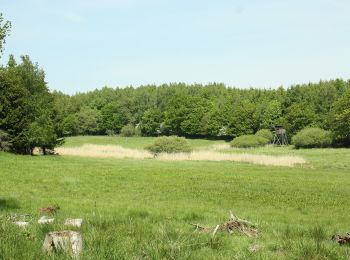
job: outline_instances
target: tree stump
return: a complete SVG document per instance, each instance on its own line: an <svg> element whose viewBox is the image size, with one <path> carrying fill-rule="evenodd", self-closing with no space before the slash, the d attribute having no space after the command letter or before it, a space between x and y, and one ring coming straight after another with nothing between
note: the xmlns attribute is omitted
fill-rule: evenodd
<svg viewBox="0 0 350 260"><path fill-rule="evenodd" d="M61 231L49 232L46 236L43 245L43 249L50 254L61 250L69 254L74 257L78 257L82 250L82 236L79 232L66 230L68 231Z"/></svg>

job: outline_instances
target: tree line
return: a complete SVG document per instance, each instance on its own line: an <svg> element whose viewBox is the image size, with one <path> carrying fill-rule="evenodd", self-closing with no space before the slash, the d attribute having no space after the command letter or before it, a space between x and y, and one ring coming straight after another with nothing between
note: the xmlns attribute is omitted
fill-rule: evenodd
<svg viewBox="0 0 350 260"><path fill-rule="evenodd" d="M244 89L229 87L223 84L213 83L207 85L178 83L119 88L106 87L88 92L69 95L56 91L49 91L45 79L45 72L27 56L22 56L19 64L11 55L6 65L0 67L0 150L10 150L18 153L31 154L35 147L41 147L44 152L60 144L65 136L119 134L125 126L135 129L143 136L173 135L197 138L217 138L230 139L243 135L256 133L260 129L273 129L277 126L284 126L290 138L305 127L317 127L332 131L334 145L350 146L350 81L339 79L296 85L286 88L280 87L276 89ZM3 19L0 13L0 54L2 50L5 38L8 34L11 24Z"/></svg>
<svg viewBox="0 0 350 260"><path fill-rule="evenodd" d="M189 85L182 83L164 84L159 86L149 85L137 87L115 88L106 87L85 93L79 93L72 96L66 95L60 92L53 92L54 99L55 121L60 136L73 135L92 135L119 134L124 125L131 125L140 129L143 136L174 135L189 137L222 138L232 138L246 134L253 134L260 129L273 129L278 125L283 126L291 137L306 126L319 127L326 130L333 130L338 136L338 141L347 136L341 133L348 131L346 114L342 114L349 105L350 81L334 80L292 86L286 89L281 87L277 89L243 89L227 87L223 84L216 83L205 85L197 84Z"/></svg>

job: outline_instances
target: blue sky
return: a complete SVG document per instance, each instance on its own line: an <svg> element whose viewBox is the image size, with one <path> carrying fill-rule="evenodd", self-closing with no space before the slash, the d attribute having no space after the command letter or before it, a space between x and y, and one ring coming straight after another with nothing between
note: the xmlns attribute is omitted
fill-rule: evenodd
<svg viewBox="0 0 350 260"><path fill-rule="evenodd" d="M350 1L346 0L230 0L114 0L62 0L58 1L30 0L0 0L0 11L13 25L11 36L7 40L1 62L5 63L9 54L14 54L18 59L21 54L27 54L45 70L49 88L71 94L108 86L114 87L131 85L138 86L142 84L178 82L195 83L221 82L238 87L275 87L325 79L341 78L350 79Z"/></svg>

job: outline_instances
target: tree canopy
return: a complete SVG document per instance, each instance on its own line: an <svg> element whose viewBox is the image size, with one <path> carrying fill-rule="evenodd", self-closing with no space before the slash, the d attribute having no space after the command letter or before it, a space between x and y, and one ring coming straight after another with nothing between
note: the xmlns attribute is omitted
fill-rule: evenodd
<svg viewBox="0 0 350 260"><path fill-rule="evenodd" d="M52 148L59 143L58 137L56 131L57 128L54 122L53 103L54 100L46 85L44 71L38 67L38 65L33 63L28 56L21 56L21 63L17 64L13 56L10 56L7 66L0 69L0 130L4 131L8 134L11 145L11 149L15 152L25 154L32 153L35 147L40 147L45 151Z"/></svg>
<svg viewBox="0 0 350 260"><path fill-rule="evenodd" d="M333 125L341 122L334 120L337 109L333 108L338 101L350 88L350 81L334 80L292 86L288 88L268 89L241 89L228 87L222 84L210 84L206 85L196 84L189 85L182 83L163 84L159 86L153 85L141 86L137 88L113 88L105 87L99 90L68 96L54 91L55 103L62 108L56 108L58 112L55 116L57 123L63 127L67 135L87 134L105 134L112 131L118 135L123 126L130 124L139 126L144 136L173 135L192 137L223 138L231 138L247 134L253 134L264 128L272 130L278 125L284 126L287 130L289 138L305 127L319 127L326 130L332 130ZM346 96L342 99L348 100Z"/></svg>
<svg viewBox="0 0 350 260"><path fill-rule="evenodd" d="M6 37L9 35L11 27L11 22L4 19L3 15L4 14L0 13L0 56L1 56L4 46Z"/></svg>

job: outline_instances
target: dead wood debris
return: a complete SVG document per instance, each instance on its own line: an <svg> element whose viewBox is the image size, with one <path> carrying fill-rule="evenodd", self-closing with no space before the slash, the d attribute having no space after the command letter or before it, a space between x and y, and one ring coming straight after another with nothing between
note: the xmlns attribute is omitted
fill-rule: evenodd
<svg viewBox="0 0 350 260"><path fill-rule="evenodd" d="M57 213L57 211L61 208L57 205L53 205L55 206L51 206L42 208L39 209L39 214L42 215L48 214L53 215Z"/></svg>
<svg viewBox="0 0 350 260"><path fill-rule="evenodd" d="M254 224L246 220L238 218L238 217L232 214L232 211L230 214L230 219L226 222L220 225L216 225L215 227L205 227L198 224L195 224L189 223L196 228L196 231L207 232L212 232L212 236L216 236L215 235L218 231L222 231L230 233L238 232L239 233L245 235L249 237L255 237L259 234Z"/></svg>
<svg viewBox="0 0 350 260"><path fill-rule="evenodd" d="M350 234L348 233L345 235L334 235L332 236L332 240L334 240L340 244L341 245L350 245Z"/></svg>

